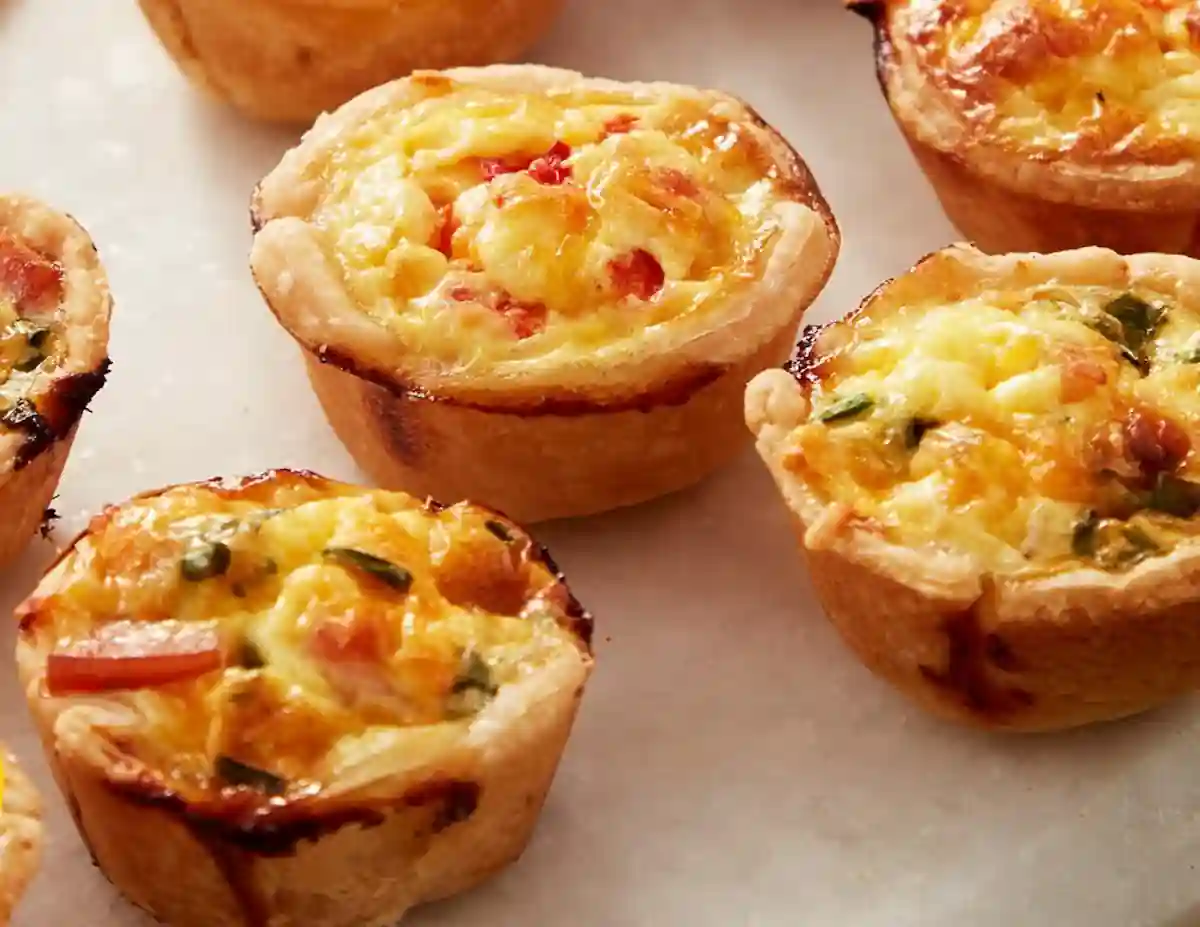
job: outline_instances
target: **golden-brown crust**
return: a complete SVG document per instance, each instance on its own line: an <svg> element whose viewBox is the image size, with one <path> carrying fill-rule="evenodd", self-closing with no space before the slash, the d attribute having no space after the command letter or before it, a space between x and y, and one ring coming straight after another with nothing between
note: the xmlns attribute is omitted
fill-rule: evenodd
<svg viewBox="0 0 1200 927"><path fill-rule="evenodd" d="M928 553L892 545L831 503L822 501L786 463L790 431L809 416L809 402L791 372L767 371L753 381L746 393L746 418L762 455L795 519L803 549L822 605L846 642L869 667L922 706L939 715L979 727L1019 731L1051 730L1133 714L1200 686L1200 634L1189 619L1200 599L1200 547L1191 541L1118 575L1082 568L1046 575L991 574L966 555ZM1061 254L989 256L960 245L929 257L906 275L876 291L859 311L873 305L883 310L930 291L951 293L973 284L1024 286L1051 279L1062 285L1146 286L1192 305L1200 305L1200 264L1188 258L1163 255L1122 256L1096 248ZM802 357L793 372L805 374Z"/></svg>
<svg viewBox="0 0 1200 927"><path fill-rule="evenodd" d="M395 4L384 0L258 0L251 4L229 0L139 0L142 10L167 51L193 83L250 116L266 120L305 123L371 87L418 69L488 64L520 56L549 29L562 8L562 0L454 0Z"/></svg>
<svg viewBox="0 0 1200 927"><path fill-rule="evenodd" d="M592 664L590 653L591 618L574 599L549 555L525 536L536 556L559 578L564 626L573 631L576 647L503 688L456 742L411 768L389 772L387 780L262 802L226 792L189 800L163 786L161 779L123 748L119 731L104 723L117 710L100 699L78 704L44 695L45 654L35 641L40 604L54 591L55 567L23 609L17 656L19 675L56 780L96 863L129 899L164 921L182 927L288 927L382 927L393 924L410 906L446 897L473 886L516 859L527 844L565 747ZM265 500L280 489L319 487L325 479L309 472L273 471L254 477L201 484L234 498ZM110 514L100 514L90 530L101 528Z"/></svg>
<svg viewBox="0 0 1200 927"><path fill-rule="evenodd" d="M37 414L27 419L20 428L0 428L0 568L24 548L41 523L44 511L56 491L80 417L105 380L109 367L107 348L111 301L106 276L89 235L70 217L25 196L0 196L0 227L62 267L62 313L67 353L46 384L39 386L36 398Z"/></svg>
<svg viewBox="0 0 1200 927"><path fill-rule="evenodd" d="M379 485L443 499L477 496L519 522L531 522L589 514L639 503L696 483L743 451L747 437L737 412L747 382L756 372L785 360L794 336L790 327L746 361L725 370L718 370L683 389L647 395L643 404L605 409L586 404L517 410L479 408L408 392L397 392L345 372L305 352L310 379L332 427L360 465ZM563 479L546 479L550 472L571 475Z"/></svg>
<svg viewBox="0 0 1200 927"><path fill-rule="evenodd" d="M871 20L875 28L876 67L882 88L901 131L951 219L963 235L991 253L1065 250L1094 244L1127 253L1160 252L1200 254L1200 156L1178 139L1161 138L1147 148L1127 126L1102 117L1073 135L1074 143L1057 150L1044 149L1008 135L996 125L996 80L1051 54L1037 43L1066 43L1059 53L1066 54L1095 31L1076 23L1069 35L1050 32L1038 17L1021 7L997 20L974 54L948 69L930 58L953 4L921 5L885 0L847 0L847 6Z"/></svg>
<svg viewBox="0 0 1200 927"><path fill-rule="evenodd" d="M507 66L447 72L454 81L520 91L583 89L691 95L753 123L780 181L779 237L761 275L714 320L662 327L654 344L614 359L584 355L514 371L468 372L437 370L401 353L400 346L354 305L307 219L322 193L312 170L350 129L386 108L408 105L421 88L407 80L375 88L321 121L260 185L251 209L257 231L251 265L268 305L306 352L313 383L336 430L364 468L384 485L451 499L469 496L525 521L584 514L644 500L692 484L737 453L744 439L735 411L742 386L755 371L780 361L801 317L830 277L841 239L828 205L800 156L743 103L725 95L667 84L621 84L539 66Z"/></svg>
<svg viewBox="0 0 1200 927"><path fill-rule="evenodd" d="M7 750L3 750L3 806L0 812L0 925L8 925L14 910L37 871L41 860L44 840L41 797L14 757Z"/></svg>

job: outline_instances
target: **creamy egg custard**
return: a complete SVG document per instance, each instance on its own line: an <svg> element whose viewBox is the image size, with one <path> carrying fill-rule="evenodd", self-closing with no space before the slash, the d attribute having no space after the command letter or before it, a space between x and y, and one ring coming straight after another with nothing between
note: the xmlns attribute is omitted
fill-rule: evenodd
<svg viewBox="0 0 1200 927"><path fill-rule="evenodd" d="M1086 564L1117 571L1169 550L1200 528L1200 466L1192 449L1200 422L1200 321L1195 312L1156 292L1105 287L1040 285L1025 289L974 289L953 300L917 294L897 308L865 310L844 320L810 332L795 368L811 399L811 412L793 434L788 465L826 501L844 504L850 517L900 545L929 546L973 554L983 568L997 572L1055 569Z"/></svg>
<svg viewBox="0 0 1200 927"><path fill-rule="evenodd" d="M325 234L355 301L413 352L452 368L481 367L634 342L645 331L706 312L755 280L779 230L773 208L788 192L747 111L713 107L703 99L580 88L518 93L426 74L417 78L423 97L414 105L378 113L342 141L324 169L325 191L312 220Z"/></svg>

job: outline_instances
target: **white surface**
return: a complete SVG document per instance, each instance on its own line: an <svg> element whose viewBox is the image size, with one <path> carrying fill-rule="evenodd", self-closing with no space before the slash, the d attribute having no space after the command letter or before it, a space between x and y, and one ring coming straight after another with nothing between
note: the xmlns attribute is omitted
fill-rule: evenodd
<svg viewBox="0 0 1200 927"><path fill-rule="evenodd" d="M698 489L633 511L540 530L598 620L599 668L537 837L520 864L479 892L413 915L412 927L522 925L577 927L739 927L743 925L1180 927L1200 922L1198 712L1195 701L1122 725L1054 738L1004 739L965 733L917 715L848 656L818 612L772 486L749 453L737 465ZM293 139L293 134L255 126L195 96L159 50L131 0L0 0L0 187L30 191L75 214L93 234L110 272L116 299L112 376L81 433L61 490L59 540L66 540L98 506L165 483L294 464L354 479L357 471L325 426L290 341L264 309L246 270L248 193ZM874 82L868 27L830 0L577 0L537 58L618 78L665 78L724 87L748 98L805 153L842 224L846 240L839 269L813 317L842 313L882 280L953 237L888 119ZM11 674L0 672L0 728L47 787L51 834L46 867L17 919L18 925L124 927L147 924L94 871L46 775ZM29 590L52 548L42 543L0 580L0 609Z"/></svg>

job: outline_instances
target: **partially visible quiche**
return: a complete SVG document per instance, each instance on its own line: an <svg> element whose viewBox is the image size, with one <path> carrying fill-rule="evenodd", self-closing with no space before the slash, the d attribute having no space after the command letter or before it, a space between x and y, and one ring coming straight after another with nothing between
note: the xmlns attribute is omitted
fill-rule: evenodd
<svg viewBox="0 0 1200 927"><path fill-rule="evenodd" d="M111 303L106 277L89 236L73 219L24 196L0 196L0 567L19 555L36 531L55 492L82 413L104 382L109 365L107 350Z"/></svg>
<svg viewBox="0 0 1200 927"><path fill-rule="evenodd" d="M140 7L168 53L192 82L250 116L271 121L305 123L375 85L406 75L416 69L488 64L516 59L547 32L561 13L563 0L139 0Z"/></svg>
<svg viewBox="0 0 1200 927"><path fill-rule="evenodd" d="M990 257L960 245L932 256L876 292L859 310L840 321L807 330L791 369L765 372L749 386L745 411L761 452L797 522L814 584L831 620L868 666L934 712L983 727L1017 730L1054 729L1136 713L1200 685L1200 285L1200 262L1180 256L1144 255L1125 258L1103 249Z"/></svg>
<svg viewBox="0 0 1200 927"><path fill-rule="evenodd" d="M253 272L272 311L303 348L312 381L335 430L366 471L380 484L438 498L475 498L524 521L585 514L645 500L694 483L735 456L746 444L739 413L741 392L751 375L785 358L802 314L827 281L839 247L838 230L812 177L797 154L746 105L726 94L667 84L624 84L538 66L498 67L420 74L373 90L322 120L261 184L254 198Z"/></svg>
<svg viewBox="0 0 1200 927"><path fill-rule="evenodd" d="M949 216L963 234L987 251L1053 251L1088 245L1108 246L1123 253L1174 252L1200 256L1200 5L1191 0L852 0L848 4L875 22L878 72L892 111Z"/></svg>
<svg viewBox="0 0 1200 927"><path fill-rule="evenodd" d="M301 472L275 471L255 477L178 486L140 496L98 514L20 609L17 666L50 763L98 866L134 903L176 927L390 927L412 905L460 892L506 866L523 851L541 811L591 670L590 621L544 550L502 516L464 502L447 508L399 494L362 489Z"/></svg>
<svg viewBox="0 0 1200 927"><path fill-rule="evenodd" d="M36 789L16 760L6 749L0 748L0 854L0 925L8 925L13 913L37 871L41 862L44 837L43 831L41 798Z"/></svg>

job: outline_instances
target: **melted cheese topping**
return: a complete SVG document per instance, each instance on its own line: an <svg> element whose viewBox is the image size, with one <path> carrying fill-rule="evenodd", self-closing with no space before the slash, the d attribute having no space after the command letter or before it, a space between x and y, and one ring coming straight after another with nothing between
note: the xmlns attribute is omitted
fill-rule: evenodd
<svg viewBox="0 0 1200 927"><path fill-rule="evenodd" d="M277 490L270 499L198 486L176 488L104 513L64 562L58 590L38 607L36 628L43 645L66 654L117 626L150 629L217 627L225 667L168 684L152 686L153 664L146 662L146 687L104 694L133 708L146 722L122 734L131 751L185 795L216 785L264 784L256 770L280 779L291 792L354 776L356 767L397 748L417 758L452 740L499 691L579 643L564 617L566 591L519 531L466 504L434 513L405 495L314 481Z"/></svg>
<svg viewBox="0 0 1200 927"><path fill-rule="evenodd" d="M591 352L622 347L648 329L715 308L724 296L753 279L777 228L772 209L780 197L778 175L747 112L733 120L706 103L670 97L596 92L502 93L427 76L427 97L409 108L383 113L346 140L327 165L325 197L313 220L326 231L354 298L409 349L436 363L457 369L542 357L553 351Z"/></svg>
<svg viewBox="0 0 1200 927"><path fill-rule="evenodd" d="M983 132L1045 156L1069 156L1080 161L1135 160L1165 165L1200 155L1200 3L1188 0L909 0L907 33L933 81L957 98L965 116Z"/></svg>
<svg viewBox="0 0 1200 927"><path fill-rule="evenodd" d="M824 329L814 343L806 375L812 401L810 419L796 430L788 463L826 501L847 506L847 514L899 544L916 547L927 545L973 555L984 568L996 571L1055 569L1085 561L1106 569L1122 569L1198 533L1200 466L1190 447L1200 431L1200 317L1151 293L1129 294L1098 288L1042 287L1025 291L984 291L950 304L929 301L857 315Z"/></svg>

